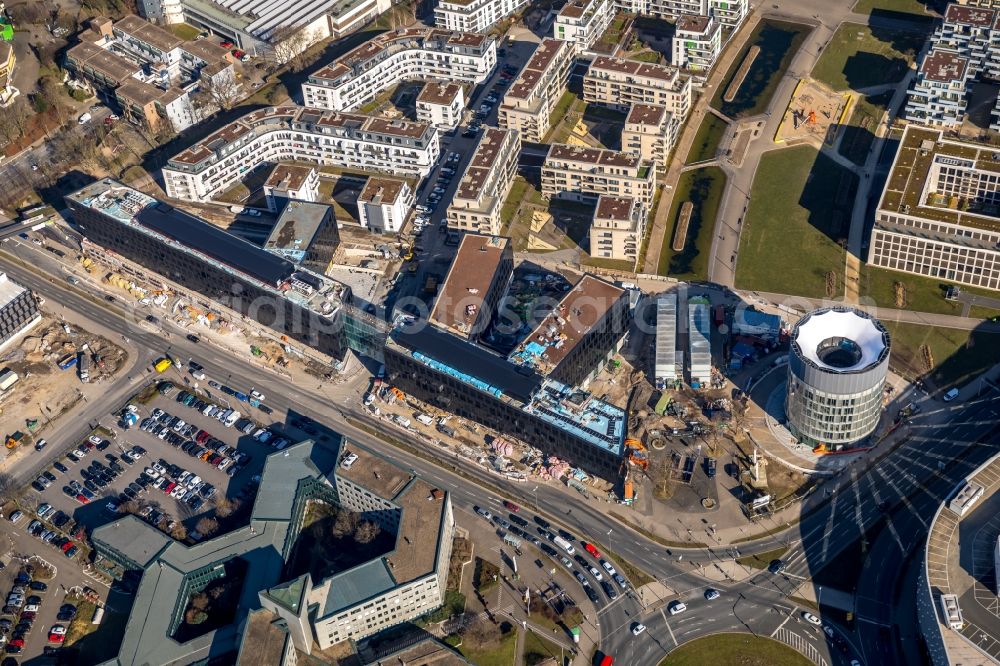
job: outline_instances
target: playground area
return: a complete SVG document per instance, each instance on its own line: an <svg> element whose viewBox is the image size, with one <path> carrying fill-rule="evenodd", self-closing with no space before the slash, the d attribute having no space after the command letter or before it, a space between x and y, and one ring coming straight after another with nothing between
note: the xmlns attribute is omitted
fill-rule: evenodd
<svg viewBox="0 0 1000 666"><path fill-rule="evenodd" d="M835 143L836 137L850 106L851 97L849 93L836 92L827 86L812 79L801 79L797 86L775 137L775 143L807 143L820 148L823 144L831 145Z"/></svg>

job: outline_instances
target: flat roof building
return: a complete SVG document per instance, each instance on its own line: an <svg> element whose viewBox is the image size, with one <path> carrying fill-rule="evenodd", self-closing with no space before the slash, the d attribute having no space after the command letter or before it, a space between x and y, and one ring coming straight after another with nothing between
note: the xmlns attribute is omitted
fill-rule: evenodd
<svg viewBox="0 0 1000 666"><path fill-rule="evenodd" d="M244 316L256 316L263 329L271 329L275 337L287 336L330 357L342 359L346 350L342 327L344 301L350 302L350 291L341 284L293 263L285 258L254 245L202 220L113 180L104 179L66 196L66 203L77 223L84 228L86 240L132 263L137 264Z"/></svg>
<svg viewBox="0 0 1000 666"><path fill-rule="evenodd" d="M637 204L634 199L601 195L598 200L589 234L590 242L589 252L592 257L631 262L634 266L638 256L638 248L642 241L646 224L646 215L642 206Z"/></svg>
<svg viewBox="0 0 1000 666"><path fill-rule="evenodd" d="M434 10L435 25L444 29L486 33L500 21L515 13L527 4L527 0L439 0Z"/></svg>
<svg viewBox="0 0 1000 666"><path fill-rule="evenodd" d="M347 111L358 108L374 100L383 92L406 80L426 80L476 85L486 80L496 67L496 42L489 35L427 28L407 28L378 35L309 75L302 87L303 98L306 106L338 111Z"/></svg>
<svg viewBox="0 0 1000 666"><path fill-rule="evenodd" d="M613 0L570 0L559 11L553 24L553 37L572 43L575 54L585 53L604 34L614 18L615 14L615 8Z"/></svg>
<svg viewBox="0 0 1000 666"><path fill-rule="evenodd" d="M430 82L423 86L416 100L416 112L418 121L425 122L446 130L452 129L460 123L465 105L465 99L463 87L459 83L450 82L446 83Z"/></svg>
<svg viewBox="0 0 1000 666"><path fill-rule="evenodd" d="M330 205L292 200L284 206L272 231L264 243L265 250L278 255L298 265L324 275L332 262L336 251L340 244L340 236L332 208Z"/></svg>
<svg viewBox="0 0 1000 666"><path fill-rule="evenodd" d="M291 200L313 202L319 200L319 178L317 170L313 167L287 164L277 164L263 185L263 189L268 209L273 212L278 212Z"/></svg>
<svg viewBox="0 0 1000 666"><path fill-rule="evenodd" d="M357 200L361 226L374 233L386 234L399 232L405 223L414 205L414 193L408 182L397 179L378 177L369 177Z"/></svg>
<svg viewBox="0 0 1000 666"><path fill-rule="evenodd" d="M685 119L691 107L692 95L691 79L676 67L606 56L597 56L591 63L583 82L584 100L589 103L596 103L624 110L634 104L641 104L664 107L681 122Z"/></svg>
<svg viewBox="0 0 1000 666"><path fill-rule="evenodd" d="M92 538L97 555L141 575L119 653L105 666L122 666L143 663L193 663L232 654L232 663L293 666L295 650L311 655L314 644L324 650L346 639L358 640L389 627L420 617L442 605L454 528L450 496L356 444L342 439L330 446L307 440L268 457L248 525L190 547L174 541L132 515L95 529ZM308 573L286 579L290 556L302 528L306 504L319 501L360 514L394 536L394 546L388 553L315 582ZM210 582L230 575L228 568L238 560L244 568L233 622L186 640L176 637L191 595ZM349 452L358 457L352 466L340 464ZM362 605L378 611L360 613Z"/></svg>
<svg viewBox="0 0 1000 666"><path fill-rule="evenodd" d="M0 273L0 350L6 348L18 339L20 335L35 326L42 319L38 307L38 302L32 291L11 280L6 273Z"/></svg>
<svg viewBox="0 0 1000 666"><path fill-rule="evenodd" d="M501 100L498 113L498 124L503 128L519 130L523 141L542 142L552 122L551 113L566 91L574 52L571 43L557 39L547 38L542 41Z"/></svg>
<svg viewBox="0 0 1000 666"><path fill-rule="evenodd" d="M506 290L513 272L513 244L509 238L468 233L463 237L451 266L441 287L430 316L430 322L462 338L474 341L487 330L496 312L500 300Z"/></svg>
<svg viewBox="0 0 1000 666"><path fill-rule="evenodd" d="M167 195L174 198L203 202L212 200L255 169L272 162L294 161L359 170L425 176L437 160L439 148L439 136L435 128L426 124L359 114L327 111L291 105L267 107L247 114L169 159L162 171Z"/></svg>
<svg viewBox="0 0 1000 666"><path fill-rule="evenodd" d="M602 149L578 147L562 144L551 144L542 168L542 194L548 198L556 198L595 203L602 194L620 198L632 198L641 206L644 213L652 209L655 186L655 164L629 153Z"/></svg>
<svg viewBox="0 0 1000 666"><path fill-rule="evenodd" d="M569 386L585 386L600 370L603 365L617 350L630 322L629 298L624 289L588 274L566 293L560 302L510 354L509 360L515 364L531 368L544 377L549 377Z"/></svg>
<svg viewBox="0 0 1000 666"><path fill-rule="evenodd" d="M946 138L941 130L910 125L904 131L877 208L869 245L868 261L875 266L987 289L1000 289L1000 180L1000 156L994 146Z"/></svg>
<svg viewBox="0 0 1000 666"><path fill-rule="evenodd" d="M515 130L505 130L488 127L481 133L481 137L459 180L459 184L446 211L446 217L449 227L493 235L499 234L502 225L501 210L513 184L520 152L520 134Z"/></svg>

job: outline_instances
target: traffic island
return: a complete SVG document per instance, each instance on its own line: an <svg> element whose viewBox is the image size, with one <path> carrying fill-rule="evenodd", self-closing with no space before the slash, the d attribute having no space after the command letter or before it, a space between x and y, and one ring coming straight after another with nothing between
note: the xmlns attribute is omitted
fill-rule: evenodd
<svg viewBox="0 0 1000 666"><path fill-rule="evenodd" d="M771 639L742 633L724 633L711 635L685 643L674 649L660 662L659 666L702 666L707 663L716 666L808 666L813 662L790 647Z"/></svg>

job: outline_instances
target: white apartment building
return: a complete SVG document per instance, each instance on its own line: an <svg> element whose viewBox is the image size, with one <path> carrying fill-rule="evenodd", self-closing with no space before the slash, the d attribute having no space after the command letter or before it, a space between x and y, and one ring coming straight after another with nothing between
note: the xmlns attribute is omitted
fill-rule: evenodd
<svg viewBox="0 0 1000 666"><path fill-rule="evenodd" d="M454 128L460 123L465 105L465 97L462 85L452 82L446 83L428 82L421 90L416 99L416 112L418 121L428 123L446 131Z"/></svg>
<svg viewBox="0 0 1000 666"><path fill-rule="evenodd" d="M634 155L611 150L578 147L561 144L552 144L542 167L542 194L547 198L558 198L586 202L596 202L600 195L634 199L644 212L652 208L655 185L655 165Z"/></svg>
<svg viewBox="0 0 1000 666"><path fill-rule="evenodd" d="M638 205L634 199L600 195L598 199L589 235L590 239L589 254L594 257L628 261L635 263L645 230L646 218L642 206Z"/></svg>
<svg viewBox="0 0 1000 666"><path fill-rule="evenodd" d="M969 142L946 139L942 130L910 125L905 130L877 209L869 244L868 260L871 265L960 284L998 290L1000 285L1000 158L994 146Z"/></svg>
<svg viewBox="0 0 1000 666"><path fill-rule="evenodd" d="M498 112L498 125L503 128L519 130L522 141L541 142L547 133L551 123L551 113L566 90L573 59L573 48L570 43L559 39L549 38L543 40L502 99Z"/></svg>
<svg viewBox="0 0 1000 666"><path fill-rule="evenodd" d="M527 4L527 0L439 0L434 11L436 26L448 30L486 33L498 22L515 13Z"/></svg>
<svg viewBox="0 0 1000 666"><path fill-rule="evenodd" d="M499 235L501 227L501 208L509 193L515 176L520 148L520 139L517 131L492 128L486 128L462 175L451 203L446 211L446 218L450 227L491 235Z"/></svg>
<svg viewBox="0 0 1000 666"><path fill-rule="evenodd" d="M634 104L643 104L664 107L681 122L689 114L692 98L691 78L675 67L606 56L598 56L592 62L584 78L583 87L584 99L589 103L596 103L624 110Z"/></svg>
<svg viewBox="0 0 1000 666"><path fill-rule="evenodd" d="M694 16L684 15L678 19L674 36L672 40L672 64L690 73L701 80L705 79L721 53L722 41L722 30L720 24L711 16Z"/></svg>
<svg viewBox="0 0 1000 666"><path fill-rule="evenodd" d="M406 181L380 177L370 177L358 197L357 202L361 226L374 233L383 234L400 232L415 202L414 192Z"/></svg>
<svg viewBox="0 0 1000 666"><path fill-rule="evenodd" d="M301 88L305 106L341 111L356 109L377 98L379 94L406 80L438 80L477 84L487 79L496 66L496 41L487 35L455 32L437 29L418 28L384 33L356 48L310 75Z"/></svg>
<svg viewBox="0 0 1000 666"><path fill-rule="evenodd" d="M573 44L575 53L579 54L588 50L606 30L615 16L614 0L572 0L564 5L556 17L553 26L553 36L557 39L565 40Z"/></svg>
<svg viewBox="0 0 1000 666"><path fill-rule="evenodd" d="M959 55L955 52L935 49L923 59L912 87L908 93L905 109L905 115L908 120L928 125L954 126L961 125L964 119L967 105L966 98L972 81L968 59Z"/></svg>
<svg viewBox="0 0 1000 666"><path fill-rule="evenodd" d="M290 200L313 202L319 200L319 178L317 169L310 167L286 164L278 164L263 185L263 190L268 210L277 212Z"/></svg>
<svg viewBox="0 0 1000 666"><path fill-rule="evenodd" d="M731 30L737 29L746 18L749 12L749 0L616 0L615 5L617 10L639 14L646 14L670 20L676 20L683 16L714 16L721 25Z"/></svg>
<svg viewBox="0 0 1000 666"><path fill-rule="evenodd" d="M364 171L425 176L436 162L439 152L439 137L436 129L426 124L347 113L342 113L288 105L261 109L244 116L171 158L163 169L165 189L169 197L197 201L208 202L260 166L281 161L310 163Z"/></svg>
<svg viewBox="0 0 1000 666"><path fill-rule="evenodd" d="M679 127L679 123L674 115L667 111L664 107L639 104L634 104L630 109L623 129L621 145L623 152L630 153L644 160L653 162L661 173L666 171L669 157L676 143Z"/></svg>
<svg viewBox="0 0 1000 666"><path fill-rule="evenodd" d="M947 127L957 127L963 123L967 107L967 99L975 82L980 79L1000 80L1000 10L988 8L949 4L942 22L930 38L928 48L918 69L918 74L908 94L905 112L906 119L924 124Z"/></svg>

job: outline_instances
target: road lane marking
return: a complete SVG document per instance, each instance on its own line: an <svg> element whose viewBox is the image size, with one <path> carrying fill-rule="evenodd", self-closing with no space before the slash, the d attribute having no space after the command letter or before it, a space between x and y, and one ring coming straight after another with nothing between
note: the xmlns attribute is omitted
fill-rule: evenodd
<svg viewBox="0 0 1000 666"><path fill-rule="evenodd" d="M672 630L662 607L661 607L659 611L664 620L666 628L667 628L671 638L673 640L675 648L679 644Z"/></svg>
<svg viewBox="0 0 1000 666"><path fill-rule="evenodd" d="M785 617L785 618L783 622L774 630L770 636L773 638L784 626L791 618L790 614Z"/></svg>

